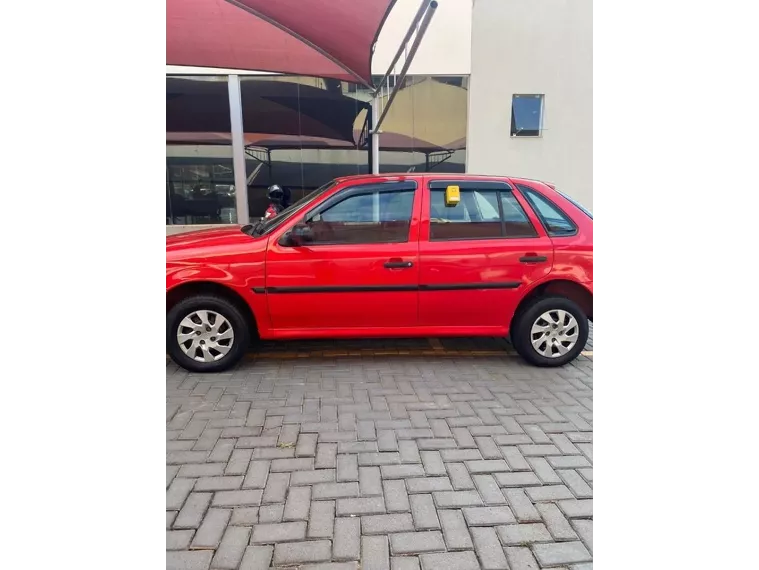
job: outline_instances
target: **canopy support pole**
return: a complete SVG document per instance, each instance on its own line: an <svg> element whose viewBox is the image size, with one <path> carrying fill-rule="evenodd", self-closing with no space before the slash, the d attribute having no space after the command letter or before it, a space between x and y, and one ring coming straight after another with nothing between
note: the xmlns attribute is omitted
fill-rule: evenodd
<svg viewBox="0 0 759 570"><path fill-rule="evenodd" d="M432 0L423 0L407 31L407 32L387 70L378 85L376 86L375 93L379 92L383 88L385 83L388 79L394 67L400 58L413 33L429 6Z"/></svg>
<svg viewBox="0 0 759 570"><path fill-rule="evenodd" d="M237 223L244 225L249 224L249 217L246 164L245 155L246 155L243 124L240 79L238 75L229 75L228 82L233 162Z"/></svg>
<svg viewBox="0 0 759 570"><path fill-rule="evenodd" d="M369 127L370 147L369 166L372 174L379 174L379 141L380 127L394 99L401 87L438 4L437 0L423 0L419 8L407 31L407 32L387 70L375 90L371 105ZM416 29L418 24L418 30L398 78L380 116L379 112L380 93Z"/></svg>
<svg viewBox="0 0 759 570"><path fill-rule="evenodd" d="M374 113L373 109L374 105L374 99L368 108L365 120L359 138L358 146L361 147L365 146L367 151L368 169L368 174L374 174L373 151L374 138L372 136L372 122L374 117Z"/></svg>
<svg viewBox="0 0 759 570"><path fill-rule="evenodd" d="M379 112L379 97L375 96L372 101L370 110L371 114L371 118L369 127L371 132L370 139L370 156L371 174L379 174L379 133L373 129L377 123Z"/></svg>
<svg viewBox="0 0 759 570"><path fill-rule="evenodd" d="M380 132L381 125L387 115L390 107L402 85L422 40L438 5L437 0L432 0L423 16L414 40L410 48L406 59L393 89L383 109L382 113L377 121L373 123L372 140L376 139L376 133ZM405 47L404 43L401 47L401 50ZM409 33L406 38L410 37Z"/></svg>

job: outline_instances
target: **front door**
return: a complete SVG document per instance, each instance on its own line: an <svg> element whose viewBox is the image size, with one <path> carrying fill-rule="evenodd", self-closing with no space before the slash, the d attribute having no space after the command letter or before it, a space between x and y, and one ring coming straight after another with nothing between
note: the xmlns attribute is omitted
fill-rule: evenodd
<svg viewBox="0 0 759 570"><path fill-rule="evenodd" d="M526 286L550 273L553 260L552 242L527 206L523 198L515 194L507 182L460 180L431 180L425 193L420 241L420 290L419 325L426 326L464 328L485 327L506 328ZM450 185L460 186L460 202L454 206L445 206L445 188Z"/></svg>
<svg viewBox="0 0 759 570"><path fill-rule="evenodd" d="M299 220L310 227L313 240L301 246L289 247L272 238L266 257L266 292L272 328L297 330L348 329L379 333L385 329L416 326L418 313L418 221L421 202L416 182L412 180L350 186L338 191Z"/></svg>

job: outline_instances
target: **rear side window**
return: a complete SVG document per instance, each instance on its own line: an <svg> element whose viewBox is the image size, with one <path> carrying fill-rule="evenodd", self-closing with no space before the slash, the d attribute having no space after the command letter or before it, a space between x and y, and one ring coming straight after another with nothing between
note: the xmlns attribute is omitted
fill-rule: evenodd
<svg viewBox="0 0 759 570"><path fill-rule="evenodd" d="M445 206L445 188L448 184L438 185L430 189L430 240L465 240L536 237L537 233L509 188L460 188L461 201L454 206Z"/></svg>
<svg viewBox="0 0 759 570"><path fill-rule="evenodd" d="M522 185L517 185L533 208L543 224L549 236L554 237L573 235L577 232L577 228L570 218L549 200L533 189Z"/></svg>

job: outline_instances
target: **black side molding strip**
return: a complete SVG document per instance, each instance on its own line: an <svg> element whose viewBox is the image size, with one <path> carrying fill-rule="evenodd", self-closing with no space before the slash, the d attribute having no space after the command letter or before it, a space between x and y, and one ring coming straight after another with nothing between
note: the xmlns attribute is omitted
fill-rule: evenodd
<svg viewBox="0 0 759 570"><path fill-rule="evenodd" d="M437 291L460 290L475 290L498 289L511 289L518 288L521 283L519 282L495 282L493 283L475 283L453 284L444 284L422 285L418 286L420 291Z"/></svg>
<svg viewBox="0 0 759 570"><path fill-rule="evenodd" d="M269 294L315 293L336 293L359 292L377 292L416 291L418 288L414 285L386 285L378 286L370 285L368 286L334 286L312 287L267 287L265 291Z"/></svg>
<svg viewBox="0 0 759 570"><path fill-rule="evenodd" d="M511 289L518 288L522 283L514 282L476 283L450 284L417 285L339 286L305 287L271 287L263 288L257 287L252 289L255 294L294 294L317 293L343 293L366 292L396 292L400 291L407 292L417 291L421 292L430 291L482 290L495 289Z"/></svg>

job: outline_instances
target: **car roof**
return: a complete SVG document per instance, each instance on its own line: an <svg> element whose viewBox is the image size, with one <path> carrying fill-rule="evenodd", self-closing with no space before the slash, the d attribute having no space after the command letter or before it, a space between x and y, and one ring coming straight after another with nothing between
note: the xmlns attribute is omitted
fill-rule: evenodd
<svg viewBox="0 0 759 570"><path fill-rule="evenodd" d="M487 175L455 173L415 173L404 172L402 173L363 174L341 177L336 179L336 182L379 181L394 181L419 179L425 177L430 180L496 180L510 180L516 183L537 183L552 188L554 187L550 184L542 181L525 178L500 175Z"/></svg>

